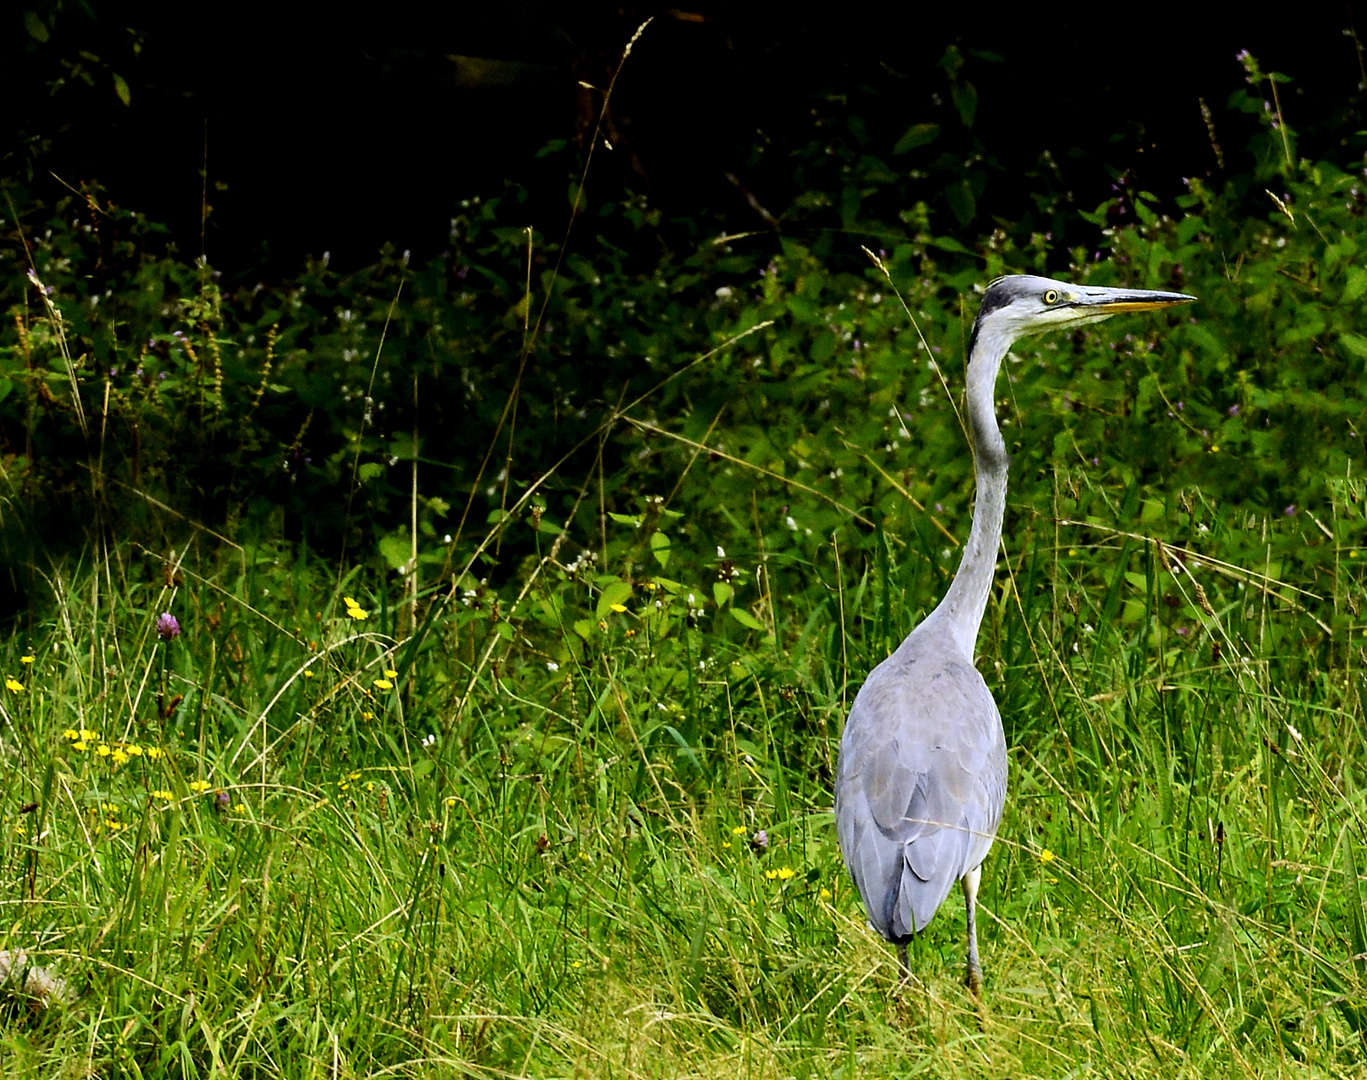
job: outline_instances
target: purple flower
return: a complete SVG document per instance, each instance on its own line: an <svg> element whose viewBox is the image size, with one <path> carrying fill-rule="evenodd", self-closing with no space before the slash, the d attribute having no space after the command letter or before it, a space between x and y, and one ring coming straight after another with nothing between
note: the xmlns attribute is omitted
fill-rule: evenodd
<svg viewBox="0 0 1367 1080"><path fill-rule="evenodd" d="M761 829L755 832L750 841L751 848L757 853L762 853L767 850L769 843L769 839L765 830Z"/></svg>
<svg viewBox="0 0 1367 1080"><path fill-rule="evenodd" d="M1289 517L1295 515L1297 510L1295 503L1286 506L1283 511L1284 515Z"/></svg>
<svg viewBox="0 0 1367 1080"><path fill-rule="evenodd" d="M231 800L228 792L219 789L214 796L216 808L222 811L229 808Z"/></svg>
<svg viewBox="0 0 1367 1080"><path fill-rule="evenodd" d="M179 636L181 632L181 627L176 617L168 612L160 614L156 622L156 632L161 639L168 642Z"/></svg>
<svg viewBox="0 0 1367 1080"><path fill-rule="evenodd" d="M1237 403L1230 406L1227 411L1227 415L1233 417L1240 415L1240 408Z"/></svg>

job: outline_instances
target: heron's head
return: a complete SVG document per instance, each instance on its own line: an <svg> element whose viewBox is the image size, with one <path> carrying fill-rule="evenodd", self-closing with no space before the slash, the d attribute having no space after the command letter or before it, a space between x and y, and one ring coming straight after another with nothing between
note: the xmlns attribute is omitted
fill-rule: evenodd
<svg viewBox="0 0 1367 1080"><path fill-rule="evenodd" d="M1192 302L1197 298L1184 294L1158 291L1078 285L1032 275L1012 275L995 279L985 292L974 329L974 338L990 333L1013 341L1021 337L1103 320L1117 314L1154 310Z"/></svg>

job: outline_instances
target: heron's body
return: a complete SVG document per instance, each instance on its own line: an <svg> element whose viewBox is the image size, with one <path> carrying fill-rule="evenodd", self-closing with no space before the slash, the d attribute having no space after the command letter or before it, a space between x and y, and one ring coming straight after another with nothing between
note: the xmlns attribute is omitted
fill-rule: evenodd
<svg viewBox="0 0 1367 1080"><path fill-rule="evenodd" d="M905 968L907 942L924 929L957 881L964 889L968 929L968 985L977 994L982 986L975 931L976 896L981 865L992 845L1004 808L1007 778L1006 742L999 710L973 661L974 646L990 593L1003 517L1009 460L993 410L994 386L1002 358L1018 337L1106 318L1119 312L1155 309L1195 299L1181 294L1082 287L1023 274L996 280L985 293L970 343L967 379L968 430L974 447L977 499L972 527L958 571L942 602L868 677L853 703L842 737L835 784L837 832L845 862L860 893L871 925L897 946Z"/></svg>
<svg viewBox="0 0 1367 1080"><path fill-rule="evenodd" d="M870 923L887 939L902 946L927 925L955 883L981 864L992 844L1004 805L1007 774L1006 746L1000 714L981 675L966 656L922 626L871 673L856 698L842 740L837 784L839 840L852 876L865 902Z"/></svg>

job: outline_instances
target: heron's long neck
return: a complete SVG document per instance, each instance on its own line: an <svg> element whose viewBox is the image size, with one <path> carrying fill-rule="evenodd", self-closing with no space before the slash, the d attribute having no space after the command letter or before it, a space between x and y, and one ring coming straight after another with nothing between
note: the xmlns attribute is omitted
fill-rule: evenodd
<svg viewBox="0 0 1367 1080"><path fill-rule="evenodd" d="M965 656L972 657L994 577L1004 513L1009 460L994 411L994 388L1001 363L1013 340L1005 336L975 333L967 370L967 399L968 425L974 453L976 484L976 499L971 529L957 572L943 600L926 620L939 622Z"/></svg>

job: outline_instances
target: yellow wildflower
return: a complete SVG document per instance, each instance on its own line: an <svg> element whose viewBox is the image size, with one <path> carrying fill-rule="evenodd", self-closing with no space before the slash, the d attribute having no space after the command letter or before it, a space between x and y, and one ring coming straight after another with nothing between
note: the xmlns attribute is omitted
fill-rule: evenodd
<svg viewBox="0 0 1367 1080"><path fill-rule="evenodd" d="M346 612L349 617L356 620L363 620L368 618L368 612L362 608L354 598L348 597L343 597L346 608Z"/></svg>
<svg viewBox="0 0 1367 1080"><path fill-rule="evenodd" d="M444 804L448 809L456 805L457 799L455 796L449 796L444 799Z"/></svg>
<svg viewBox="0 0 1367 1080"><path fill-rule="evenodd" d="M88 741L98 741L100 737L98 732L87 729L82 729L80 733L80 739Z"/></svg>
<svg viewBox="0 0 1367 1080"><path fill-rule="evenodd" d="M1055 860L1056 856L1048 847L1041 850L1039 857L1039 862L1046 864Z"/></svg>
<svg viewBox="0 0 1367 1080"><path fill-rule="evenodd" d="M150 791L151 798L156 799L160 799L166 801L172 801L174 797L171 791L163 789Z"/></svg>
<svg viewBox="0 0 1367 1080"><path fill-rule="evenodd" d="M139 746L135 744L130 744L124 748L127 754L131 757L141 756L143 753L143 749Z"/></svg>
<svg viewBox="0 0 1367 1080"><path fill-rule="evenodd" d="M824 887L819 890L819 898L823 901L828 901L832 899L832 894L830 890Z"/></svg>
<svg viewBox="0 0 1367 1080"><path fill-rule="evenodd" d="M160 747L149 747L146 751L146 756L150 759L156 760L163 756L164 752Z"/></svg>
<svg viewBox="0 0 1367 1080"><path fill-rule="evenodd" d="M306 669L303 673L304 678L311 678L315 677L315 673L310 669Z"/></svg>
<svg viewBox="0 0 1367 1080"><path fill-rule="evenodd" d="M209 782L202 780L195 780L190 783L189 787L192 792L202 792L207 790L212 786Z"/></svg>
<svg viewBox="0 0 1367 1080"><path fill-rule="evenodd" d="M16 680L10 677L6 677L5 682L6 689L16 693L21 692L25 689L23 684Z"/></svg>
<svg viewBox="0 0 1367 1080"><path fill-rule="evenodd" d="M117 831L123 828L125 826L120 822L113 819L108 819L105 824L112 831Z"/></svg>
<svg viewBox="0 0 1367 1080"><path fill-rule="evenodd" d="M374 713L366 711L362 713L362 720L370 720L374 719Z"/></svg>
<svg viewBox="0 0 1367 1080"><path fill-rule="evenodd" d="M97 748L97 754L102 757L108 757L111 753L110 747L106 744L101 743Z"/></svg>
<svg viewBox="0 0 1367 1080"><path fill-rule="evenodd" d="M624 613L628 610L624 605L618 604L610 604L610 610L616 613Z"/></svg>
<svg viewBox="0 0 1367 1080"><path fill-rule="evenodd" d="M245 805L241 803L236 803L232 808L232 812L240 815L245 814L247 809Z"/></svg>
<svg viewBox="0 0 1367 1080"><path fill-rule="evenodd" d="M373 685L379 689L384 690L392 689L394 684L387 679L375 679Z"/></svg>
<svg viewBox="0 0 1367 1080"><path fill-rule="evenodd" d="M384 676L387 678L392 679L397 677L397 671L393 669L386 669L384 672Z"/></svg>
<svg viewBox="0 0 1367 1080"><path fill-rule="evenodd" d="M20 660L21 664L30 665L35 662L35 658L32 654L21 656Z"/></svg>
<svg viewBox="0 0 1367 1080"><path fill-rule="evenodd" d="M722 841L722 849L730 849L734 845L729 841Z"/></svg>
<svg viewBox="0 0 1367 1080"><path fill-rule="evenodd" d="M80 733L73 729L66 729L63 733L63 738L64 738L70 741L76 741L81 738Z"/></svg>
<svg viewBox="0 0 1367 1080"><path fill-rule="evenodd" d="M115 748L110 756L115 765L121 765L126 763L129 759L128 754L121 749Z"/></svg>
<svg viewBox="0 0 1367 1080"><path fill-rule="evenodd" d="M72 744L72 748L78 752L83 752L88 749L88 744L83 740L78 740Z"/></svg>

